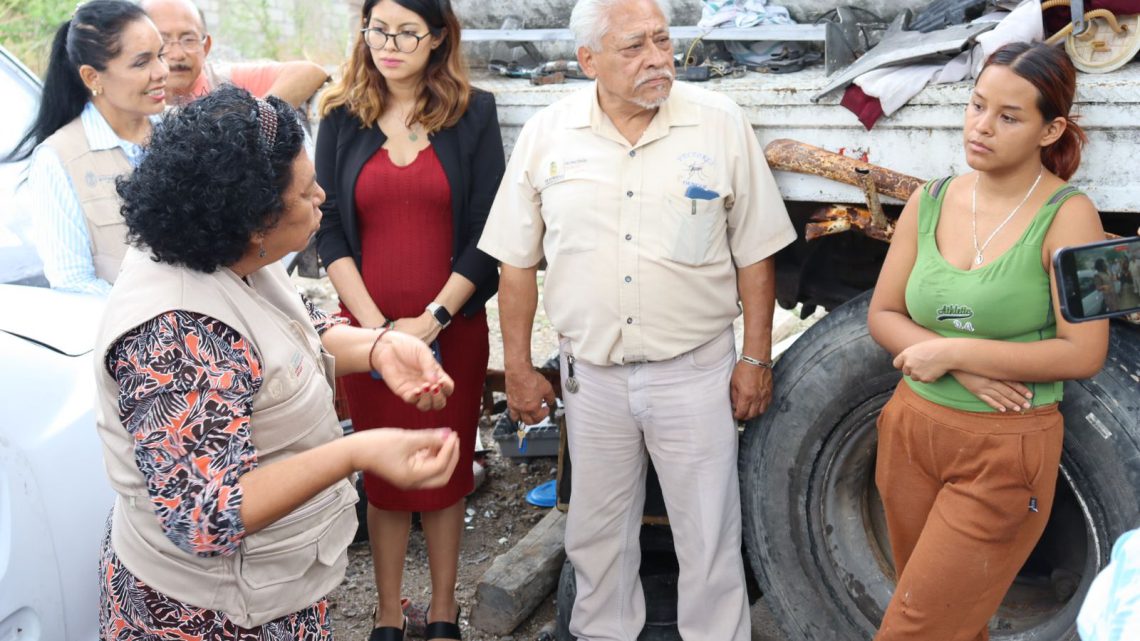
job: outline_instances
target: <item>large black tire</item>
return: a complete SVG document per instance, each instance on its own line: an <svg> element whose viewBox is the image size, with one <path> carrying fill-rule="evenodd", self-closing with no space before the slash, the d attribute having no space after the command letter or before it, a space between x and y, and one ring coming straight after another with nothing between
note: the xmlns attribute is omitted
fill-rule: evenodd
<svg viewBox="0 0 1140 641"><path fill-rule="evenodd" d="M895 582L881 505L874 483L876 435L875 419L900 378L887 354L870 337L865 323L870 292L835 309L800 338L776 365L772 409L748 426L741 443L740 467L746 548L769 607L787 638L806 641L864 641L872 636L889 600ZM1113 327L1109 359L1102 372L1090 379L1066 384L1063 411L1066 423L1063 459L1054 510L1043 536L990 625L992 638L1007 641L1055 641L1077 639L1073 623L1090 581L1105 563L1115 537L1139 524L1140 494L1140 332L1123 325Z"/></svg>
<svg viewBox="0 0 1140 641"><path fill-rule="evenodd" d="M678 566L668 529L660 526L643 526L641 537L642 565L639 573L641 578L646 600L646 623L639 637L639 641L682 641L677 628L677 588ZM569 631L570 612L576 597L575 571L568 558L562 569L556 594L556 620L555 637L557 641L574 641Z"/></svg>

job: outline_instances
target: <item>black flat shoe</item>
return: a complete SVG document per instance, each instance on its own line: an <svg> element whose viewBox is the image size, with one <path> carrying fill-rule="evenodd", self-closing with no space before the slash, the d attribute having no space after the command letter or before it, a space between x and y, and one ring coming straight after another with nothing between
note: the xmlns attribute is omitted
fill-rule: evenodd
<svg viewBox="0 0 1140 641"><path fill-rule="evenodd" d="M426 624L424 632L424 639L433 639L442 638L462 641L461 631L458 623L461 609L457 608L457 612L455 622L441 621L430 621ZM430 608L426 616L430 618Z"/></svg>
<svg viewBox="0 0 1140 641"><path fill-rule="evenodd" d="M404 641L408 621L405 615L403 627L399 628L392 626L377 627L373 628L368 638L368 641Z"/></svg>

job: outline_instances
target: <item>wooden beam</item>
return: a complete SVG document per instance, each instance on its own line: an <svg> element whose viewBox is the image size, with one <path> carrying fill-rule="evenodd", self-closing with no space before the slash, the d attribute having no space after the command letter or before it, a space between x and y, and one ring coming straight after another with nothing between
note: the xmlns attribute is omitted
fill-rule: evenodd
<svg viewBox="0 0 1140 641"><path fill-rule="evenodd" d="M477 585L475 593L475 604L471 613L471 625L481 631L498 635L509 635L555 589L564 560L565 514L552 508L512 549L494 560Z"/></svg>

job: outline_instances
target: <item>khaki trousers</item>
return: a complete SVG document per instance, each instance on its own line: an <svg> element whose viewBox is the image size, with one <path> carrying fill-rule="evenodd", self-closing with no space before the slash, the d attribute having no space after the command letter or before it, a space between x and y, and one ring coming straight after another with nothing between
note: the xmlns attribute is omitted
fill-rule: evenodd
<svg viewBox="0 0 1140 641"><path fill-rule="evenodd" d="M736 358L732 328L705 345L668 361L605 367L574 361L574 373L581 387L577 393L564 393L570 453L573 458L571 499L566 530L566 552L575 569L577 594L570 621L571 636L581 641L635 641L645 622L644 596L638 573L641 561L639 538L645 495L647 456L651 457L659 479L674 538L680 568L678 586L678 628L684 641L747 641L751 633L741 551L741 520L737 466L737 431L730 407L729 382ZM563 387L566 391L568 341L561 341Z"/></svg>
<svg viewBox="0 0 1140 641"><path fill-rule="evenodd" d="M987 625L1044 530L1052 507L1063 442L1063 419L1055 404L1019 413L974 413L947 408L921 398L903 381L879 417L876 481L886 512L889 537L899 579L875 641L986 641L989 637Z"/></svg>

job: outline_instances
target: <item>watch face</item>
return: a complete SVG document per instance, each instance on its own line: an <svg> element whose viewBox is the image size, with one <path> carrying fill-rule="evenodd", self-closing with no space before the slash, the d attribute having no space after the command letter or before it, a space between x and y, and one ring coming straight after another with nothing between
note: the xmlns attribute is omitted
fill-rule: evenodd
<svg viewBox="0 0 1140 641"><path fill-rule="evenodd" d="M451 321L451 316L447 309L441 305L432 305L430 308L432 314L439 324L446 327Z"/></svg>

